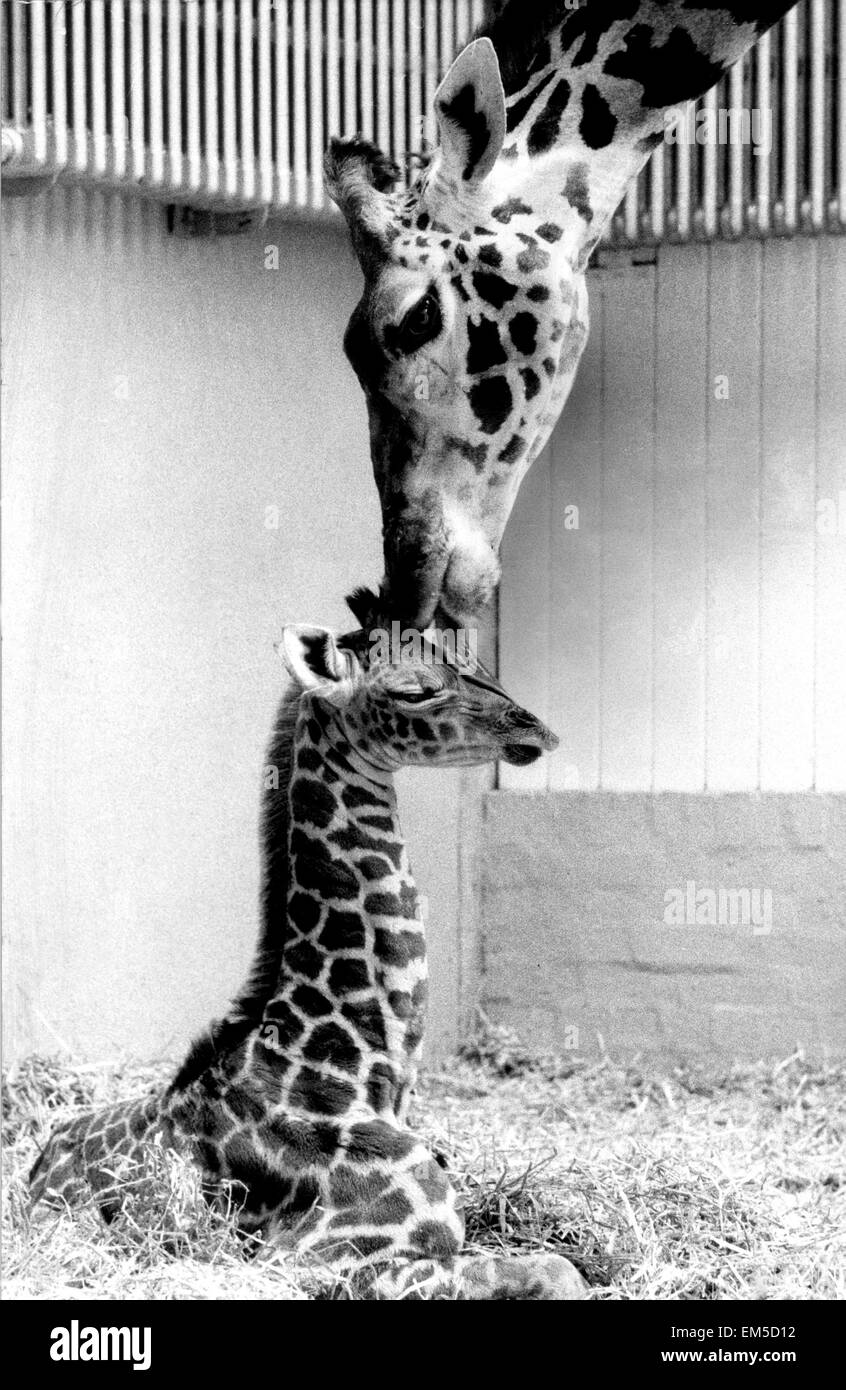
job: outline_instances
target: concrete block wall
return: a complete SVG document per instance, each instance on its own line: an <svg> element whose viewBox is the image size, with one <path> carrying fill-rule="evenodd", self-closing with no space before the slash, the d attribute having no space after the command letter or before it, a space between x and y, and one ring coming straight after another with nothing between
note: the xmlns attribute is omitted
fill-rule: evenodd
<svg viewBox="0 0 846 1390"><path fill-rule="evenodd" d="M604 1050L623 1061L638 1054L665 1059L749 1060L785 1056L799 1046L812 1058L846 1055L846 796L810 794L720 794L520 793L497 791L485 797L479 849L481 887L480 1000L492 1019L513 1025L530 1045L593 1056ZM749 898L722 901L718 889L748 891Z"/></svg>

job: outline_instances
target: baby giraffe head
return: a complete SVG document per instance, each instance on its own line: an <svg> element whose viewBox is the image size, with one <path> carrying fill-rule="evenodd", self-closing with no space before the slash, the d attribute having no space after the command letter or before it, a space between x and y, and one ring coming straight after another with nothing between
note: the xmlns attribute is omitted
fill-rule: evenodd
<svg viewBox="0 0 846 1390"><path fill-rule="evenodd" d="M421 634L385 657L375 628L367 626L340 639L324 627L293 623L284 629L280 652L291 676L297 681L326 738L343 754L351 749L365 763L384 773L406 766L471 766L502 760L515 765L527 765L557 746L558 739L540 720L515 703L480 663L463 667L445 660L443 650ZM355 609L361 613L361 595Z"/></svg>

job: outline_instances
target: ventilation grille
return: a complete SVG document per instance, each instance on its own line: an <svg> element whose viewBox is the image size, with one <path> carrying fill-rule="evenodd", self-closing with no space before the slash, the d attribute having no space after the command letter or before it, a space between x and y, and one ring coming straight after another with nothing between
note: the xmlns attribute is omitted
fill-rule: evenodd
<svg viewBox="0 0 846 1390"><path fill-rule="evenodd" d="M422 143L438 78L481 18L482 0L2 0L3 159L6 175L62 177L118 186L204 207L267 207L271 213L329 211L322 183L322 153L329 135L363 131L401 161ZM607 239L622 246L671 239L843 229L846 222L846 75L843 70L846 0L805 0L699 105L705 116L687 119L685 138L660 146L612 222ZM712 139L704 120L711 124L723 138Z"/></svg>

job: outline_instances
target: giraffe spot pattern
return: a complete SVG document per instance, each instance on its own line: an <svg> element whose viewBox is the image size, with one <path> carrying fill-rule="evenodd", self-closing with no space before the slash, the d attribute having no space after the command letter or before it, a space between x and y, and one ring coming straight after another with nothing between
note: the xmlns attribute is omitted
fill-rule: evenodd
<svg viewBox="0 0 846 1390"><path fill-rule="evenodd" d="M340 1069L356 1073L361 1060L361 1054L349 1030L332 1020L315 1027L302 1051L303 1057L308 1061L329 1063Z"/></svg>
<svg viewBox="0 0 846 1390"><path fill-rule="evenodd" d="M518 434L514 434L506 445L498 455L498 461L508 464L513 464L523 453L527 442Z"/></svg>
<svg viewBox="0 0 846 1390"><path fill-rule="evenodd" d="M343 1163L333 1170L330 1177L329 1190L332 1203L340 1208L347 1208L360 1204L364 1205L378 1198L390 1184L390 1179L385 1173L378 1170L366 1173L351 1168Z"/></svg>
<svg viewBox="0 0 846 1390"><path fill-rule="evenodd" d="M413 1136L380 1119L358 1123L351 1126L346 1147L347 1158L352 1162L370 1162L374 1160L384 1160L390 1162L399 1162L413 1152L417 1142Z"/></svg>
<svg viewBox="0 0 846 1390"><path fill-rule="evenodd" d="M537 156L549 150L557 140L562 116L569 102L571 91L570 83L563 78L558 81L551 94L544 109L530 129L527 144L528 151L531 156Z"/></svg>
<svg viewBox="0 0 846 1390"><path fill-rule="evenodd" d="M336 810L336 797L322 782L298 776L292 782L290 792L292 813L298 821L305 821L321 829L325 829L330 825Z"/></svg>
<svg viewBox="0 0 846 1390"><path fill-rule="evenodd" d="M482 472L488 455L488 446L483 443L475 446L469 441L453 435L448 435L444 441L447 448L454 450L474 465L477 472ZM400 737L407 737L409 729L408 721L404 719L405 731Z"/></svg>
<svg viewBox="0 0 846 1390"><path fill-rule="evenodd" d="M469 375L484 373L507 362L508 358L501 341L497 324L492 320L482 316L478 324L471 319L467 324L469 346L466 361L466 369Z"/></svg>
<svg viewBox="0 0 846 1390"><path fill-rule="evenodd" d="M596 150L605 148L612 143L617 127L617 121L606 99L594 84L586 84L582 98L582 114L579 130L582 139L588 148Z"/></svg>
<svg viewBox="0 0 846 1390"><path fill-rule="evenodd" d="M532 208L519 197L511 197L493 209L491 213L493 219L506 226L514 216L532 214Z"/></svg>
<svg viewBox="0 0 846 1390"><path fill-rule="evenodd" d="M513 401L511 390L506 377L501 375L494 375L473 384L469 394L471 408L477 419L482 433L494 434L499 431L510 413Z"/></svg>
<svg viewBox="0 0 846 1390"><path fill-rule="evenodd" d="M333 1004L321 991L309 985L299 984L293 991L291 998L294 1005L303 1013L312 1018L325 1017L333 1011Z"/></svg>
<svg viewBox="0 0 846 1390"><path fill-rule="evenodd" d="M304 1066L299 1071L291 1087L290 1096L291 1105L318 1115L336 1116L344 1114L352 1105L356 1097L356 1089L352 1083L330 1076L325 1075L309 1067Z"/></svg>
<svg viewBox="0 0 846 1390"><path fill-rule="evenodd" d="M285 949L283 960L287 968L294 974L302 975L309 979L316 979L320 974L323 966L324 956L310 941L301 940Z"/></svg>
<svg viewBox="0 0 846 1390"><path fill-rule="evenodd" d="M522 238L526 243L525 249L518 255L516 264L521 273L530 275L533 271L546 269L550 263L550 254L539 246L534 238L524 234Z"/></svg>
<svg viewBox="0 0 846 1390"><path fill-rule="evenodd" d="M588 165L583 162L579 162L570 167L562 194L581 217L590 224L593 218L593 212L589 198L588 173Z"/></svg>
<svg viewBox="0 0 846 1390"><path fill-rule="evenodd" d="M288 1047L295 1043L305 1030L305 1026L302 1019L298 1016L287 1002L283 1000L273 1000L267 1007L264 1014L263 1022L274 1024L278 1046Z"/></svg>
<svg viewBox="0 0 846 1390"><path fill-rule="evenodd" d="M514 315L509 322L509 335L515 347L524 355L530 355L535 351L538 322L536 316L528 311L521 311Z"/></svg>
<svg viewBox="0 0 846 1390"><path fill-rule="evenodd" d="M472 276L472 284L477 294L483 301L496 309L500 309L516 295L517 287L499 275L492 272L482 271L475 271Z"/></svg>
<svg viewBox="0 0 846 1390"><path fill-rule="evenodd" d="M327 912L326 920L318 938L319 945L329 952L345 950L364 950L366 943L366 935L364 925L359 915L353 912L336 909L330 907Z"/></svg>
<svg viewBox="0 0 846 1390"><path fill-rule="evenodd" d="M360 958L350 958L344 957L333 961L331 966L328 979L328 987L333 995L341 996L368 988L371 982L369 970L366 961Z"/></svg>
<svg viewBox="0 0 846 1390"><path fill-rule="evenodd" d="M367 1102L374 1111L390 1110L394 1108L394 1103L398 1088L397 1079L393 1068L387 1063L383 1061L377 1061L371 1066L367 1080Z"/></svg>
<svg viewBox="0 0 846 1390"><path fill-rule="evenodd" d="M373 1049L384 1051L387 1046L387 1041L384 1016L377 1000L372 998L361 1001L352 1001L344 1003L341 1008L341 1014L348 1021L360 1040Z"/></svg>
<svg viewBox="0 0 846 1390"><path fill-rule="evenodd" d="M398 967L408 966L413 960L425 958L425 941L422 933L409 931L388 931L378 928L375 932L374 949L377 956L386 964Z"/></svg>
<svg viewBox="0 0 846 1390"><path fill-rule="evenodd" d="M540 94L553 78L555 72L549 71L522 96L509 103L507 109L507 133L512 134L526 117Z"/></svg>

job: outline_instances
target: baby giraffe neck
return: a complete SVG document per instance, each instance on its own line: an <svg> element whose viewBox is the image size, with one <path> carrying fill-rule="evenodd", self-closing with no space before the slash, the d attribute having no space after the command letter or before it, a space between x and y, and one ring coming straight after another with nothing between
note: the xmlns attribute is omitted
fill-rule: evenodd
<svg viewBox="0 0 846 1390"><path fill-rule="evenodd" d="M416 1071L423 1031L427 971L424 929L418 911L418 899L400 829L392 776L374 767L346 739L332 711L304 699L296 728L290 786L288 904L286 942L276 989L265 1008L260 1041L269 1052L276 1054L291 1080L290 1104L315 1114L342 1114L358 1102L372 1109L402 1114Z"/></svg>

